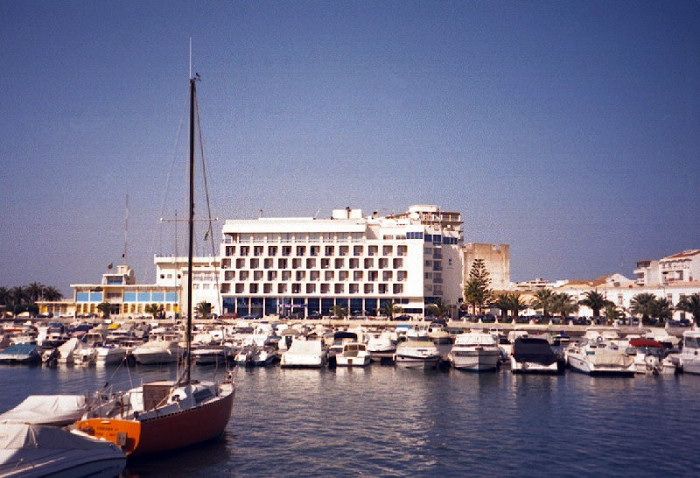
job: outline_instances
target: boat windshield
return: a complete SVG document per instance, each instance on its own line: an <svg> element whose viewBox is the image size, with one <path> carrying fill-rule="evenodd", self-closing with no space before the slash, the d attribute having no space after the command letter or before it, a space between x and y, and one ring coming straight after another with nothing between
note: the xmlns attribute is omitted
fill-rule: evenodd
<svg viewBox="0 0 700 478"><path fill-rule="evenodd" d="M684 346L690 348L700 348L700 337L690 336L686 336L685 339Z"/></svg>

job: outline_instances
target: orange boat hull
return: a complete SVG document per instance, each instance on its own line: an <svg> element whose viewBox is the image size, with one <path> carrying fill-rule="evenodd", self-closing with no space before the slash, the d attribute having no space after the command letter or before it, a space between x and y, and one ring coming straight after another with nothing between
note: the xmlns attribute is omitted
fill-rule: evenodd
<svg viewBox="0 0 700 478"><path fill-rule="evenodd" d="M127 456L136 456L173 450L216 438L223 433L231 415L234 396L233 390L230 394L212 402L198 407L175 413L140 421L135 419L131 420L104 418L93 418L82 420L75 423L77 428L91 435L108 440L120 446Z"/></svg>

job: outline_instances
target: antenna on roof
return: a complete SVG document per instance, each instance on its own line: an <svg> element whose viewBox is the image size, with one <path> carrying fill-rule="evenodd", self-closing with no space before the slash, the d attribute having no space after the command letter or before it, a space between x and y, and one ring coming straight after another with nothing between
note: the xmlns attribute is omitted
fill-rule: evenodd
<svg viewBox="0 0 700 478"><path fill-rule="evenodd" d="M190 36L189 43L189 74L188 78L192 79L192 39Z"/></svg>

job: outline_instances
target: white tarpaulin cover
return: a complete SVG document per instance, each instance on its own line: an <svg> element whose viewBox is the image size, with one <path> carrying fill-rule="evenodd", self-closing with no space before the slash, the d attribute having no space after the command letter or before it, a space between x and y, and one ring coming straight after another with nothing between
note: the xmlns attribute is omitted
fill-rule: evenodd
<svg viewBox="0 0 700 478"><path fill-rule="evenodd" d="M0 477L37 477L63 473L67 476L117 476L125 467L126 457L117 446L109 442L96 440L82 435L78 435L61 428L26 424L3 424L0 428Z"/></svg>
<svg viewBox="0 0 700 478"><path fill-rule="evenodd" d="M0 423L24 423L44 425L52 425L61 426L71 424L81 418L86 409L86 400L84 395L33 395L28 397L14 408L4 413L0 414Z"/></svg>

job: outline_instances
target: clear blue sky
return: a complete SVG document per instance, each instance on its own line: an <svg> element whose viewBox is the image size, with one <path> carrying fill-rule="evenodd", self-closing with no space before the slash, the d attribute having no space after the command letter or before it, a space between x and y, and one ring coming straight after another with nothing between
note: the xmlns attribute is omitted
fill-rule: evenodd
<svg viewBox="0 0 700 478"><path fill-rule="evenodd" d="M463 214L466 242L510 243L512 279L592 278L617 271L630 276L636 260L657 257L700 246L700 8L698 1L648 2L605 1L309 2L299 1L59 2L7 0L0 3L0 63L3 68L3 89L0 99L0 285L11 286L37 281L70 293L69 283L97 282L109 262L119 263L123 248L127 193L129 197L128 257L141 282L154 282L153 253L173 253L174 224L157 221L185 211L182 173L185 164L189 39L193 39L194 69L203 77L198 90L213 213L223 219L256 218L262 208L266 216L329 216L331 209L349 206L384 213L404 211L411 204L434 204Z"/></svg>

